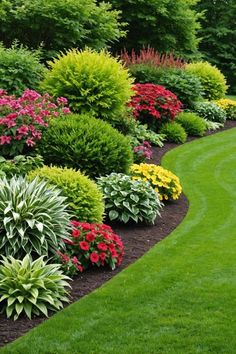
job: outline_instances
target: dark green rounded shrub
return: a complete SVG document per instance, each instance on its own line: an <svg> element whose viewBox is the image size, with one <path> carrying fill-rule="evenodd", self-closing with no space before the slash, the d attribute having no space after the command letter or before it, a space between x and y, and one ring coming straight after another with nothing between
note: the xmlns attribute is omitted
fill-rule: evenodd
<svg viewBox="0 0 236 354"><path fill-rule="evenodd" d="M118 115L123 115L126 109L126 105L132 94L132 80L127 70L117 59L112 57L109 53L102 51L98 53L89 49L83 51L71 50L64 54L62 54L52 62L49 63L50 69L46 74L44 80L41 85L42 89L56 97L62 96L67 98L72 111L80 113L88 113L98 118L106 120L110 122L114 119L116 120Z"/></svg>
<svg viewBox="0 0 236 354"><path fill-rule="evenodd" d="M175 121L181 125L187 133L188 135L197 136L203 136L206 130L206 124L203 118L199 117L197 114L189 112L183 112L179 114L178 114Z"/></svg>
<svg viewBox="0 0 236 354"><path fill-rule="evenodd" d="M163 124L159 132L165 135L165 139L169 142L177 143L177 144L181 143L185 143L187 138L187 134L184 129L179 123L175 122L168 122L170 123Z"/></svg>
<svg viewBox="0 0 236 354"><path fill-rule="evenodd" d="M207 62L195 62L197 63L192 63L187 65L186 70L199 78L203 87L204 93L204 98L208 99L209 100L216 100L221 98L225 96L228 86L227 86L225 77L217 67Z"/></svg>
<svg viewBox="0 0 236 354"><path fill-rule="evenodd" d="M59 119L52 120L50 125L43 135L42 139L38 145L38 150L44 158L46 164L52 164L60 166L64 166L78 169L92 177L95 177L108 174L112 172L120 172L124 173L128 172L129 168L132 163L133 155L131 147L127 138L120 133L109 124L88 115L78 115L72 114Z"/></svg>
<svg viewBox="0 0 236 354"><path fill-rule="evenodd" d="M183 69L177 68L168 68L158 67L153 65L141 64L136 64L128 67L131 73L137 83L152 83L163 86L175 94L182 103L187 107L193 107L195 101L199 101L202 97L203 93L203 89L200 81L198 77Z"/></svg>
<svg viewBox="0 0 236 354"><path fill-rule="evenodd" d="M75 217L79 220L83 222L97 223L101 223L103 219L104 207L103 198L102 193L98 190L97 186L94 181L91 180L78 171L72 169L55 167L55 166L48 167L47 165L42 167L34 170L29 173L29 178L33 180L36 176L40 180L45 179L50 183L48 184L56 185L63 193L65 197L67 197L68 206L72 211Z"/></svg>
<svg viewBox="0 0 236 354"><path fill-rule="evenodd" d="M23 47L16 44L12 45L12 47L7 49L0 42L0 89L7 90L8 94L12 94L21 95L24 90L28 88L33 89L37 89L40 81L42 79L45 68L40 62L39 57L39 52L33 52Z"/></svg>
<svg viewBox="0 0 236 354"><path fill-rule="evenodd" d="M207 120L224 124L226 120L227 117L226 112L215 103L213 102L200 102L195 105L194 110L199 116Z"/></svg>

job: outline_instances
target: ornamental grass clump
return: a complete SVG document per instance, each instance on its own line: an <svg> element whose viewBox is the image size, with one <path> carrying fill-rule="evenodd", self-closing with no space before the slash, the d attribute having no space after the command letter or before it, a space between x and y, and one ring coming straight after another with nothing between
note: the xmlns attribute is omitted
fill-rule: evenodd
<svg viewBox="0 0 236 354"><path fill-rule="evenodd" d="M152 84L136 84L133 88L135 95L133 96L129 105L133 109L133 113L134 117L143 123L146 123L151 129L156 130L164 123L174 120L176 115L181 111L182 103L178 100L177 96L168 90L167 91L164 87Z"/></svg>
<svg viewBox="0 0 236 354"><path fill-rule="evenodd" d="M179 123L174 121L175 122L168 122L162 125L160 129L160 133L164 135L166 140L169 142L172 142L178 144L182 144L186 142L187 138L187 134L185 130Z"/></svg>
<svg viewBox="0 0 236 354"><path fill-rule="evenodd" d="M227 119L232 120L236 120L236 101L229 99L223 98L214 102L218 105L216 106L218 106L226 112Z"/></svg>
<svg viewBox="0 0 236 354"><path fill-rule="evenodd" d="M23 260L16 259L11 256L3 258L0 262L0 303L2 312L6 313L7 317L8 318L13 316L15 321L21 315L26 315L30 320L33 314L34 315L38 316L42 314L48 317L48 310L53 311L60 310L63 306L63 302L69 302L66 287L70 287L67 281L69 279L60 269L60 264L46 264L43 257L41 257L33 261L29 255L26 255Z"/></svg>
<svg viewBox="0 0 236 354"><path fill-rule="evenodd" d="M125 112L125 107L132 94L132 80L128 71L118 60L105 51L98 52L88 49L81 51L73 49L64 54L60 54L54 61L49 62L50 69L45 75L45 77L41 85L42 89L56 97L63 96L67 98L72 111L82 114L87 113L94 116L111 122Z"/></svg>
<svg viewBox="0 0 236 354"><path fill-rule="evenodd" d="M182 192L182 188L179 179L176 175L160 166L153 164L148 164L142 163L140 164L133 164L131 167L131 175L133 180L141 180L149 183L152 187L159 195L160 200L175 200L179 198Z"/></svg>
<svg viewBox="0 0 236 354"><path fill-rule="evenodd" d="M39 181L37 178L30 182L24 177L18 177L15 176L8 180L4 177L0 181L0 254L6 256L13 256L17 258L21 258L27 254L32 255L33 259L39 256L45 256L50 257L55 256L56 251L64 245L63 239L67 238L68 232L68 227L70 216L66 209L67 207L65 203L66 199L56 187L48 187L46 181Z"/></svg>
<svg viewBox="0 0 236 354"><path fill-rule="evenodd" d="M97 180L98 185L103 193L105 204L105 210L110 221L117 220L126 223L129 221L152 223L153 224L157 216L160 215L160 209L162 208L162 204L159 199L158 193L153 189L149 183L139 180L135 181L129 176L122 174L113 173L105 177L102 177Z"/></svg>
<svg viewBox="0 0 236 354"><path fill-rule="evenodd" d="M65 241L67 250L66 253L58 252L58 254L62 263L63 269L66 273L74 275L78 271L82 272L82 271L90 266L94 266L101 267L108 266L113 270L122 263L124 252L123 244L119 236L114 232L110 226L103 224L96 224L84 223L73 220L72 222L71 220L72 228L70 239Z"/></svg>
<svg viewBox="0 0 236 354"><path fill-rule="evenodd" d="M76 218L81 221L88 222L93 222L101 223L103 219L104 209L103 197L95 182L91 180L80 172L73 169L56 167L56 166L44 166L30 172L28 176L31 181L36 177L40 180L45 179L48 183L48 185L55 185L62 191L64 196L67 197L68 207Z"/></svg>

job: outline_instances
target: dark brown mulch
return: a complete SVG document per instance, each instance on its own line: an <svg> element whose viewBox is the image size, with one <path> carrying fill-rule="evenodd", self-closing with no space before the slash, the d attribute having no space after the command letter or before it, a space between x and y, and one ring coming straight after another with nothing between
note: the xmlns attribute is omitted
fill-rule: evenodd
<svg viewBox="0 0 236 354"><path fill-rule="evenodd" d="M188 202L183 194L178 200L170 203L166 203L161 215L153 226L129 224L127 225L116 224L112 225L116 233L120 235L123 241L125 249L125 254L122 266L114 271L107 269L92 269L87 271L76 277L72 283L71 302L76 301L87 294L99 287L108 280L139 258L152 247L172 232L183 219L188 209ZM0 315L0 347L14 340L45 320L45 318L34 318L31 320L24 318L14 321L10 319L6 319L4 315ZM163 148L154 148L154 154L151 163L159 164L162 157L166 152L177 146L176 144L166 143ZM223 130L236 126L236 122L228 121ZM190 137L188 141L193 140Z"/></svg>

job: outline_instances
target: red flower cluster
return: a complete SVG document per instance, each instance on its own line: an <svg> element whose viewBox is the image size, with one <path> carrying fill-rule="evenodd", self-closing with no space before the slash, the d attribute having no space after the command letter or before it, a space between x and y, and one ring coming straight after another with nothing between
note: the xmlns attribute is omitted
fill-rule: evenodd
<svg viewBox="0 0 236 354"><path fill-rule="evenodd" d="M92 265L101 266L109 265L113 269L114 269L121 264L124 252L123 244L119 236L114 233L110 226L103 224L92 224L75 221L71 221L72 227L71 236L69 240L64 240L69 255L60 253L59 255L63 263L72 264L74 259L75 267L80 271L92 264Z"/></svg>
<svg viewBox="0 0 236 354"><path fill-rule="evenodd" d="M14 96L8 96L4 90L0 90L0 143L3 156L4 155L16 155L22 152L25 147L33 147L36 143L36 141L41 139L43 129L48 126L48 122L51 117L58 117L60 113L65 114L70 113L69 107L65 107L67 104L67 99L62 97L57 99L57 104L53 103L51 98L48 94L42 95L32 90L26 90L21 97L17 98Z"/></svg>
<svg viewBox="0 0 236 354"><path fill-rule="evenodd" d="M136 84L133 88L136 94L132 98L129 106L133 108L133 114L135 118L140 120L146 122L147 118L152 118L155 122L155 120L159 120L162 122L173 120L178 113L181 112L182 103L178 100L177 96L168 90L161 86L153 84Z"/></svg>

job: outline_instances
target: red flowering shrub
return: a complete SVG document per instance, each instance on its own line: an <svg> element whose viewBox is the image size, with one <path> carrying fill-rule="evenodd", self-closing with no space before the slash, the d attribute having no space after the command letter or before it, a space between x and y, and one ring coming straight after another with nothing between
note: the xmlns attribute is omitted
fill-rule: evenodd
<svg viewBox="0 0 236 354"><path fill-rule="evenodd" d="M57 104L53 103L51 97L47 94L41 95L35 91L27 89L18 99L17 97L8 95L4 90L0 90L0 138L1 154L7 156L14 156L22 153L24 149L32 147L36 144L37 140L41 139L43 129L48 126L48 122L51 117L57 117L61 113L65 114L70 113L69 108L64 106L68 103L65 98L61 97L57 99Z"/></svg>
<svg viewBox="0 0 236 354"><path fill-rule="evenodd" d="M75 221L71 221L72 227L71 238L65 241L68 253L64 254L58 251L58 254L61 260L65 271L71 275L73 275L77 270L81 271L89 267L89 265L103 266L107 265L113 269L114 269L121 264L124 252L123 244L119 236L114 233L110 226L103 224L92 224Z"/></svg>
<svg viewBox="0 0 236 354"><path fill-rule="evenodd" d="M177 96L168 90L161 86L153 84L137 84L132 87L136 94L132 98L129 106L133 108L133 113L134 117L144 123L148 124L150 128L155 129L159 127L163 123L173 120L178 113L181 112L182 103L178 100Z"/></svg>

